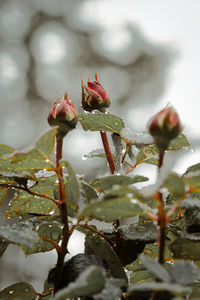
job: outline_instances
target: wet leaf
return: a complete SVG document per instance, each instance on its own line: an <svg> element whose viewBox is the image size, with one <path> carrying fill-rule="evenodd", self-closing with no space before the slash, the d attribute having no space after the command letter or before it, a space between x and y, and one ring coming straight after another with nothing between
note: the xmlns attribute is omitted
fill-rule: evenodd
<svg viewBox="0 0 200 300"><path fill-rule="evenodd" d="M0 238L0 258L4 253L9 244L9 242L3 238Z"/></svg>
<svg viewBox="0 0 200 300"><path fill-rule="evenodd" d="M139 224L132 224L128 225L120 226L118 230L123 236L124 239L127 240L141 241L150 242L155 242L157 239L157 226L151 222L145 222L147 223Z"/></svg>
<svg viewBox="0 0 200 300"><path fill-rule="evenodd" d="M171 195L179 197L183 197L183 196L185 193L185 186L184 182L182 178L175 174L171 174L166 180L164 183L164 187L166 187L170 193Z"/></svg>
<svg viewBox="0 0 200 300"><path fill-rule="evenodd" d="M164 282L171 282L171 278L168 273L162 265L153 259L144 255L141 255L140 258L142 262L144 267L152 274L158 279Z"/></svg>
<svg viewBox="0 0 200 300"><path fill-rule="evenodd" d="M141 282L143 283L138 283L140 284L130 286L128 290L130 293L138 291L167 291L174 294L174 295L178 295L182 294L184 295L188 295L191 293L191 289L190 288L182 287L181 285L169 283L163 282Z"/></svg>
<svg viewBox="0 0 200 300"><path fill-rule="evenodd" d="M105 278L101 268L94 266L90 266L80 274L78 278L73 282L69 283L69 285L56 293L55 295L55 299L57 300L61 300L72 299L76 297L87 296L91 296L98 293L104 288L105 284Z"/></svg>
<svg viewBox="0 0 200 300"><path fill-rule="evenodd" d="M137 163L141 163L147 159L147 158L151 158L153 156L157 155L158 153L157 147L154 145L151 145L143 147L137 155L136 158Z"/></svg>
<svg viewBox="0 0 200 300"><path fill-rule="evenodd" d="M0 188L0 207L2 205L7 195L8 191L8 189L6 188Z"/></svg>
<svg viewBox="0 0 200 300"><path fill-rule="evenodd" d="M97 114L88 114L84 113L86 114L79 114L79 120L84 130L97 131L106 131L119 134L121 130L125 126L123 120L117 116L116 115L99 113Z"/></svg>
<svg viewBox="0 0 200 300"><path fill-rule="evenodd" d="M28 215L25 219L27 219L29 223L31 223L33 227L33 229L38 235L40 237L34 245L30 248L25 246L26 245L21 245L21 247L24 252L26 256L30 255L34 253L45 252L50 251L55 248L50 242L42 238L47 238L57 243L58 244L61 239L62 233L62 226L60 218L61 217L51 216L45 217L47 216L35 217L37 216L30 218ZM24 218L20 221L24 222Z"/></svg>
<svg viewBox="0 0 200 300"><path fill-rule="evenodd" d="M14 152L14 149L9 146L8 146L4 144L0 144L0 157L1 159L4 155L8 155Z"/></svg>
<svg viewBox="0 0 200 300"><path fill-rule="evenodd" d="M17 223L9 225L0 226L0 237L12 243L18 244L20 243L30 248L35 246L34 245L38 242L39 238L38 234L34 231L31 223L27 222L22 224Z"/></svg>
<svg viewBox="0 0 200 300"><path fill-rule="evenodd" d="M95 190L92 186L87 183L83 181L81 181L81 189L84 199L85 199L85 203L89 203L91 200L99 198L98 197L98 196Z"/></svg>
<svg viewBox="0 0 200 300"><path fill-rule="evenodd" d="M190 145L185 135L184 134L180 134L177 138L174 139L168 148L168 150L179 150L186 147L190 147Z"/></svg>
<svg viewBox="0 0 200 300"><path fill-rule="evenodd" d="M152 157L152 158L147 159L143 162L145 163L155 165L157 166L158 164L158 159Z"/></svg>
<svg viewBox="0 0 200 300"><path fill-rule="evenodd" d="M148 178L143 176L137 175L132 177L123 175L113 175L111 176L101 177L93 179L90 183L93 187L97 188L98 190L104 192L107 190L111 189L113 186L114 185L128 185L133 184L139 182L147 181L148 179Z"/></svg>
<svg viewBox="0 0 200 300"><path fill-rule="evenodd" d="M18 282L20 283L13 284L6 288L1 291L0 292L0 299L3 300L23 300L21 299L28 300L35 300L37 296L35 291L33 287L29 284L24 282Z"/></svg>
<svg viewBox="0 0 200 300"><path fill-rule="evenodd" d="M193 283L197 280L199 280L200 271L198 267L191 262L190 261L186 261L180 260L182 261L176 261L173 265L172 264L168 270L168 272L175 283L178 283L182 285L188 285Z"/></svg>
<svg viewBox="0 0 200 300"><path fill-rule="evenodd" d="M86 253L91 254L97 255L98 256L107 263L108 266L112 276L116 278L124 279L127 283L127 277L123 267L119 258L113 249L103 237L102 237L96 232L89 229L91 227L86 228L83 226L79 225L76 230L78 230L86 235L85 245L86 247Z"/></svg>
<svg viewBox="0 0 200 300"><path fill-rule="evenodd" d="M34 147L30 150L26 151L26 150L19 152L15 152L10 160L14 163L16 163L25 160L34 160L32 159L38 160L47 159L52 155L55 144L55 139L57 131L57 127L53 127L40 137L38 141L36 142Z"/></svg>
<svg viewBox="0 0 200 300"><path fill-rule="evenodd" d="M55 203L51 200L41 197L37 197L33 195L28 194L26 191L22 191L20 190L15 197L11 200L10 205L7 212L7 217L12 217L25 215L27 213L37 213L44 214L48 213L52 211L57 207ZM46 179L39 181L37 185L30 189L32 191L40 194L44 194L49 196L53 198L53 194L54 186L51 185L50 181L48 186L48 178L46 178Z"/></svg>
<svg viewBox="0 0 200 300"><path fill-rule="evenodd" d="M168 246L173 254L174 258L184 259L195 260L199 260L200 256L200 239L198 240L194 240L187 238L179 238L175 240Z"/></svg>
<svg viewBox="0 0 200 300"><path fill-rule="evenodd" d="M122 293L122 287L125 285L123 280L114 278L108 278L107 277L106 282L104 289L99 293L93 296L94 300L113 300L120 299L120 297Z"/></svg>

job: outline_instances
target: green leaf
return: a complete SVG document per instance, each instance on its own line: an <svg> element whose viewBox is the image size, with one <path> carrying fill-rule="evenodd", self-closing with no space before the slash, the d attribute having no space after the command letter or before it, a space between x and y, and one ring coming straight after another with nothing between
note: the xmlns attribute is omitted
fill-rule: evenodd
<svg viewBox="0 0 200 300"><path fill-rule="evenodd" d="M45 214L50 212L56 209L57 205L51 200L47 199L43 197L37 197L33 195L28 194L26 191L22 191L20 190L17 194L11 201L7 212L7 217L12 217L25 215L27 213L36 213ZM29 189L32 191L40 194L44 194L49 196L53 198L53 192L55 187L50 184L52 183L48 181L48 177L46 179L39 181L37 185Z"/></svg>
<svg viewBox="0 0 200 300"><path fill-rule="evenodd" d="M76 297L87 296L91 296L98 293L104 288L105 284L105 280L104 275L101 268L94 266L88 266L87 269L82 272L74 282L69 283L69 285L56 293L55 295L55 299L58 300L62 300L71 299Z"/></svg>
<svg viewBox="0 0 200 300"><path fill-rule="evenodd" d="M141 241L150 242L155 242L157 239L157 226L151 222L145 222L147 223L139 224L132 224L128 225L120 226L118 230L125 240Z"/></svg>
<svg viewBox="0 0 200 300"><path fill-rule="evenodd" d="M132 177L123 175L111 175L113 176L109 176L97 178L93 179L90 183L93 187L97 188L98 191L106 192L105 191L110 189L114 186L112 185L128 185L133 184L139 182L147 181L148 179L148 178L143 176L137 175Z"/></svg>
<svg viewBox="0 0 200 300"><path fill-rule="evenodd" d="M187 168L186 172L184 173L187 174L191 172L196 172L200 171L200 163L198 163L196 164L191 166Z"/></svg>
<svg viewBox="0 0 200 300"><path fill-rule="evenodd" d="M159 263L153 259L149 257L142 255L141 254L140 258L142 262L144 267L152 274L158 279L164 282L171 282L171 278L168 273L166 269Z"/></svg>
<svg viewBox="0 0 200 300"><path fill-rule="evenodd" d="M35 300L37 296L37 295L34 289L30 284L23 282L18 282L20 283L13 284L8 287L4 289L0 292L0 299L3 300L23 300L21 299L28 300Z"/></svg>
<svg viewBox="0 0 200 300"><path fill-rule="evenodd" d="M130 283L133 284L137 284L144 281L151 281L155 279L155 277L147 270L146 269L143 265L142 261L140 257L138 257L135 261L128 265L126 267L127 270L132 271L131 275L130 276Z"/></svg>
<svg viewBox="0 0 200 300"><path fill-rule="evenodd" d="M12 162L15 163L20 162L24 160L30 160L37 159L35 160L47 159L52 155L55 144L55 139L57 131L57 127L54 127L52 128L40 137L40 138L32 149L27 151L15 152L11 159Z"/></svg>
<svg viewBox="0 0 200 300"><path fill-rule="evenodd" d="M174 196L181 197L185 194L185 187L184 180L182 178L175 174L171 174L166 180L164 183L164 187L166 187L170 193L171 194Z"/></svg>
<svg viewBox="0 0 200 300"><path fill-rule="evenodd" d="M174 258L183 259L196 260L194 261L199 260L200 256L200 240L194 240L187 238L179 238L175 240L168 246L173 254Z"/></svg>
<svg viewBox="0 0 200 300"><path fill-rule="evenodd" d="M127 283L127 277L123 267L119 258L116 253L113 249L104 238L99 235L98 233L93 230L89 230L93 228L89 226L86 228L83 226L79 225L76 229L85 234L86 238L85 243L86 253L91 254L97 255L98 256L107 263L108 266L112 276L116 278L124 279Z"/></svg>
<svg viewBox="0 0 200 300"><path fill-rule="evenodd" d="M114 278L106 278L106 284L103 290L99 293L93 296L94 300L111 300L120 299L120 297L122 293L122 287L125 285L123 280Z"/></svg>
<svg viewBox="0 0 200 300"><path fill-rule="evenodd" d="M0 188L0 207L2 205L7 195L8 191L8 189L6 188Z"/></svg>
<svg viewBox="0 0 200 300"><path fill-rule="evenodd" d="M39 238L38 234L34 231L33 232L32 224L28 222L22 224L16 223L9 225L0 226L0 237L12 243L18 244L20 243L30 248L32 247L38 242Z"/></svg>
<svg viewBox="0 0 200 300"><path fill-rule="evenodd" d="M106 156L104 148L100 148L102 149L96 149L92 151L87 154L84 155L83 159L92 158L105 158L106 160ZM112 153L113 159L116 160L116 154Z"/></svg>
<svg viewBox="0 0 200 300"><path fill-rule="evenodd" d="M92 131L107 131L113 133L117 133L119 134L123 127L124 128L125 126L123 120L117 116L116 115L99 113L97 114L90 114L84 113L86 114L79 114L79 120L82 126L85 131L89 130Z"/></svg>
<svg viewBox="0 0 200 300"><path fill-rule="evenodd" d="M80 217L86 217L94 219L101 220L99 221L111 222L117 219L122 219L139 215L145 215L145 211L143 211L143 207L145 207L142 203L137 200L132 200L133 202L128 198L123 197L121 198L112 199L95 203L93 203L88 206L81 212ZM152 210L149 207L148 210Z"/></svg>
<svg viewBox="0 0 200 300"><path fill-rule="evenodd" d="M145 163L154 165L158 166L158 159L152 157L152 158L147 159L143 162Z"/></svg>
<svg viewBox="0 0 200 300"><path fill-rule="evenodd" d="M154 145L150 145L143 147L138 153L136 157L136 160L137 164L144 162L146 159L158 154L158 151L156 146Z"/></svg>
<svg viewBox="0 0 200 300"><path fill-rule="evenodd" d="M20 221L24 223L27 218L28 222L32 224L33 228L33 230L37 233L39 237L42 237L47 238L57 243L58 244L61 239L62 233L62 224L60 218L61 217L51 216L43 216L37 217L37 216L30 218L30 216L27 216L24 221L24 218ZM21 244L21 247L24 252L26 256L30 255L34 253L45 252L50 251L55 248L50 242L45 240L41 238L39 238L35 244L31 248Z"/></svg>
<svg viewBox="0 0 200 300"><path fill-rule="evenodd" d="M193 176L187 177L189 176L185 177L182 177L186 185L187 185L194 188L200 188L200 175L196 175L198 176Z"/></svg>
<svg viewBox="0 0 200 300"><path fill-rule="evenodd" d="M0 258L4 253L9 244L9 242L3 238L0 238Z"/></svg>
<svg viewBox="0 0 200 300"><path fill-rule="evenodd" d="M200 271L198 267L191 262L190 261L186 261L180 260L182 261L176 261L173 265L172 264L168 270L168 272L174 282L183 285L188 285L193 283L197 280L199 280Z"/></svg>
<svg viewBox="0 0 200 300"><path fill-rule="evenodd" d="M167 150L179 150L186 147L190 147L190 145L185 135L184 134L180 134L177 138L174 139L170 145Z"/></svg>
<svg viewBox="0 0 200 300"><path fill-rule="evenodd" d="M81 189L82 195L85 200L85 203L89 203L91 200L99 198L98 197L98 196L95 190L92 186L87 183L83 181L79 182L81 183Z"/></svg>
<svg viewBox="0 0 200 300"><path fill-rule="evenodd" d="M68 175L69 184L72 191L73 197L74 202L78 203L80 196L80 190L79 183L76 177L76 175L72 167L68 161L64 161L64 160L59 163L61 164L66 168Z"/></svg>
<svg viewBox="0 0 200 300"><path fill-rule="evenodd" d="M181 285L169 283L163 282L142 282L142 283L135 285L130 286L128 290L129 293L143 291L167 291L174 294L174 295L178 295L183 294L188 295L191 293L191 289L189 288L182 287Z"/></svg>
<svg viewBox="0 0 200 300"><path fill-rule="evenodd" d="M5 155L8 155L14 152L14 149L9 146L8 146L4 144L0 144L0 158Z"/></svg>

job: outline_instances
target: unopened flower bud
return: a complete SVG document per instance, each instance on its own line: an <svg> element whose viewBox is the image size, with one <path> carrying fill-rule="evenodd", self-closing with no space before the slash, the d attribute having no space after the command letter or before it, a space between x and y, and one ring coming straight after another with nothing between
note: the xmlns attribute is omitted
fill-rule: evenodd
<svg viewBox="0 0 200 300"><path fill-rule="evenodd" d="M103 87L99 82L97 78L97 74L95 74L95 77L96 81L92 81L92 82L88 80L87 85L88 86L85 85L83 81L82 82L82 105L83 109L90 112L96 109L102 112L106 111L105 110L105 108L109 107L111 103L111 101L107 93Z"/></svg>
<svg viewBox="0 0 200 300"><path fill-rule="evenodd" d="M174 109L173 107L166 107L155 115L149 122L148 125L148 129L149 133L153 136L154 140L155 143L159 150L160 151L165 151L168 147L172 140L177 137L180 133L182 129L181 123L179 119L179 117L177 113Z"/></svg>
<svg viewBox="0 0 200 300"><path fill-rule="evenodd" d="M59 98L54 102L49 112L48 119L47 119L50 126L58 126L58 129L57 136L62 137L63 137L71 130L75 128L78 121L78 111L76 106L72 100L68 99L68 96L66 92L64 96L61 100Z"/></svg>

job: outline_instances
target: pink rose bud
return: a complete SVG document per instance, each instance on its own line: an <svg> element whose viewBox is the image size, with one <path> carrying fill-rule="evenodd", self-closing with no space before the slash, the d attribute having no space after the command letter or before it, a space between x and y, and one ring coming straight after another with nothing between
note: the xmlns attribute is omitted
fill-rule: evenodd
<svg viewBox="0 0 200 300"><path fill-rule="evenodd" d="M75 128L78 121L78 111L76 106L72 100L68 99L68 96L66 92L64 96L61 100L59 98L54 102L49 112L48 119L47 119L50 126L59 126L58 129L57 136L63 137L71 130Z"/></svg>
<svg viewBox="0 0 200 300"><path fill-rule="evenodd" d="M96 109L102 112L106 111L105 110L105 108L109 107L111 103L111 101L107 93L100 83L99 82L97 78L97 74L95 74L95 77L96 81L92 81L92 82L88 80L87 85L88 86L85 85L83 81L82 82L82 105L83 109L90 112Z"/></svg>
<svg viewBox="0 0 200 300"><path fill-rule="evenodd" d="M154 138L155 143L159 150L164 151L166 150L173 139L177 137L180 133L182 129L181 123L179 119L179 117L177 113L174 109L173 107L166 107L155 115L149 122L147 126L148 126L148 130L149 132Z"/></svg>

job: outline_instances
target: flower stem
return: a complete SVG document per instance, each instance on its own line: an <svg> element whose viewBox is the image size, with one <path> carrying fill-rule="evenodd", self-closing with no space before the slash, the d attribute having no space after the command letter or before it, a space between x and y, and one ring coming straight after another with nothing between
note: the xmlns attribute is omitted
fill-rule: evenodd
<svg viewBox="0 0 200 300"><path fill-rule="evenodd" d="M68 220L67 205L64 181L62 167L61 167L59 162L62 158L62 154L63 138L57 137L56 138L56 164L57 172L59 183L59 202L60 200L59 206L60 214L63 225L62 234L62 240L60 248L60 251L57 252L58 255L57 262L55 269L55 278L54 293L55 293L61 288L62 273L64 265L64 260L65 256L68 252L67 248L70 235Z"/></svg>
<svg viewBox="0 0 200 300"><path fill-rule="evenodd" d="M101 136L105 152L107 160L109 165L111 175L112 174L114 174L116 170L115 163L110 149L109 142L107 137L107 133L104 131L100 131Z"/></svg>

